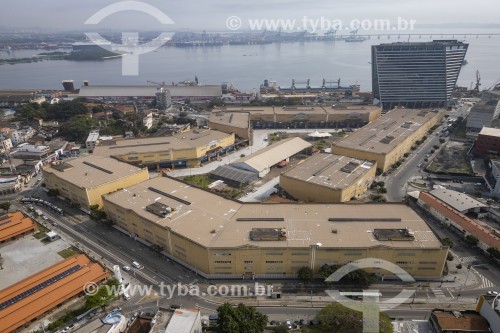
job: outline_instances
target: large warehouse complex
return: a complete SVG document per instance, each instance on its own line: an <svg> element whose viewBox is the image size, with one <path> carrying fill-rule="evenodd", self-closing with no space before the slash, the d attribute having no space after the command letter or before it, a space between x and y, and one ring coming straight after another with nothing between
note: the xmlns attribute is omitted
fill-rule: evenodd
<svg viewBox="0 0 500 333"><path fill-rule="evenodd" d="M296 199L303 202L330 203L338 203L348 201L361 195L369 188L376 176L376 163L365 161L360 161L349 157L327 154L316 154L280 176L280 185L285 191Z"/></svg>
<svg viewBox="0 0 500 333"><path fill-rule="evenodd" d="M332 148L332 153L339 155L347 156L363 160L376 161L378 170L386 171L394 164L403 157L404 154L410 151L415 142L425 136L430 129L441 121L445 114L445 110L425 110L405 109L401 108L392 110L385 115L334 144Z"/></svg>
<svg viewBox="0 0 500 333"><path fill-rule="evenodd" d="M227 113L248 113L250 116L250 121L251 127L255 129L268 128L284 129L289 128L340 128L351 127L355 128L360 127L380 117L382 111L378 106L356 105L350 106L300 106L280 107L266 106L244 107L230 107L214 110L214 114Z"/></svg>
<svg viewBox="0 0 500 333"><path fill-rule="evenodd" d="M140 168L117 160L106 156L95 156L94 155L69 160L68 162L57 162L47 165L43 170L45 184L48 189L58 190L60 195L76 203L80 204L82 208L87 209L92 205L97 205L102 206L102 200L101 196L110 192L136 184L149 179L149 174L147 168Z"/></svg>
<svg viewBox="0 0 500 333"><path fill-rule="evenodd" d="M193 130L195 131L179 133L168 137L156 137L105 141L95 147L93 154L97 156L111 156L122 161L141 166L146 166L150 168L179 167L196 167L205 162L218 157L218 156L234 149L235 141L235 135L211 130Z"/></svg>
<svg viewBox="0 0 500 333"><path fill-rule="evenodd" d="M217 85L201 85L197 86L169 85L155 85L151 86L141 85L134 86L106 85L89 85L80 87L79 97L84 97L91 100L134 100L151 101L155 99L159 89L162 88L170 93L172 101L180 101L189 100L192 102L203 102L212 100L214 98L220 98L222 94L221 86Z"/></svg>
<svg viewBox="0 0 500 333"><path fill-rule="evenodd" d="M5 289L0 292L0 333L6 333L14 331L18 328L35 320L72 297L83 293L83 287L90 282L97 283L107 278L108 274L104 268L98 263L91 261L85 254L79 254L58 263L27 278Z"/></svg>
<svg viewBox="0 0 500 333"><path fill-rule="evenodd" d="M442 274L448 248L442 245L424 221L409 207L399 204L364 204L361 210L359 205L331 204L245 204L227 199L162 176L104 196L104 209L108 217L125 231L163 249L163 253L207 278L226 278L257 277L262 278L295 277L301 267L310 267L316 271L324 264L343 264L359 259L373 257L388 260L400 266L416 277L437 278ZM375 269L376 274L389 274Z"/></svg>

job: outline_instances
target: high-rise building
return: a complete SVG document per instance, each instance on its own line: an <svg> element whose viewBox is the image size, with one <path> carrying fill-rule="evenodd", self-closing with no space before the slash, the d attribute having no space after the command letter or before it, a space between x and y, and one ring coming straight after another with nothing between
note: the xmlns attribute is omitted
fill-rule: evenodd
<svg viewBox="0 0 500 333"><path fill-rule="evenodd" d="M372 82L374 97L380 101L384 110L388 110L398 106L413 108L430 108L447 106L451 99L452 92L455 86L468 48L468 44L454 40L436 40L431 42L402 42L376 45L372 46Z"/></svg>

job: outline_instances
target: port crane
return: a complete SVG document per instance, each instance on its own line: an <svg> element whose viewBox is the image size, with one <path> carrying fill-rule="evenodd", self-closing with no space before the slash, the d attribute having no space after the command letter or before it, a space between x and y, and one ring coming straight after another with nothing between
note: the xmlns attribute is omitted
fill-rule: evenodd
<svg viewBox="0 0 500 333"><path fill-rule="evenodd" d="M481 82L481 78L479 70L477 70L476 73L476 84L474 88L475 93L477 93L477 95L480 91Z"/></svg>
<svg viewBox="0 0 500 333"><path fill-rule="evenodd" d="M328 88L336 85L336 88L340 88L340 83L341 79L339 78L338 80L334 81L329 81L324 78L323 79L322 88Z"/></svg>
<svg viewBox="0 0 500 333"><path fill-rule="evenodd" d="M296 84L305 84L307 89L311 88L310 87L310 79L302 80L298 80L292 79L292 84L291 88L294 89L296 89Z"/></svg>

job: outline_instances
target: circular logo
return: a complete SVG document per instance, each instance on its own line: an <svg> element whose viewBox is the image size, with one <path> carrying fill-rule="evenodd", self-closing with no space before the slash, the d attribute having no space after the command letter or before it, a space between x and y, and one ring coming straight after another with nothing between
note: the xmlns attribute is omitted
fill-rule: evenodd
<svg viewBox="0 0 500 333"><path fill-rule="evenodd" d="M97 284L94 282L88 282L84 285L83 289L84 293L89 296L93 296L97 294L99 288Z"/></svg>
<svg viewBox="0 0 500 333"><path fill-rule="evenodd" d="M229 30L233 30L234 31L240 29L242 25L242 21L240 17L236 16L231 16L226 19L226 26Z"/></svg>

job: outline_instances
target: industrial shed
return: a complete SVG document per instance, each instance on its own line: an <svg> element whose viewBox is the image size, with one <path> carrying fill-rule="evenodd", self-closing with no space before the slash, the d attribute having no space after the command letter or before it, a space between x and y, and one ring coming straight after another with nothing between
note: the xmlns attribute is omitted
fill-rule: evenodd
<svg viewBox="0 0 500 333"><path fill-rule="evenodd" d="M231 164L232 167L258 173L259 177L263 177L270 171L271 167L285 160L288 161L290 157L291 157L312 146L309 142L297 137L287 139L283 140L269 146L255 153L240 159Z"/></svg>
<svg viewBox="0 0 500 333"><path fill-rule="evenodd" d="M257 173L241 169L239 169L229 165L219 166L209 174L211 179L220 180L233 187L237 188L245 186L253 182L258 180L259 177Z"/></svg>

